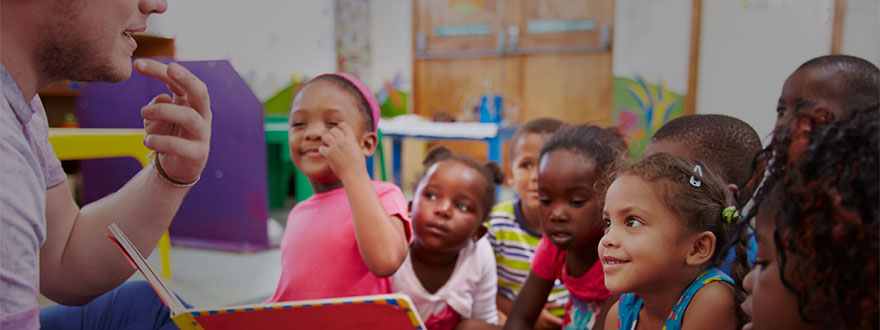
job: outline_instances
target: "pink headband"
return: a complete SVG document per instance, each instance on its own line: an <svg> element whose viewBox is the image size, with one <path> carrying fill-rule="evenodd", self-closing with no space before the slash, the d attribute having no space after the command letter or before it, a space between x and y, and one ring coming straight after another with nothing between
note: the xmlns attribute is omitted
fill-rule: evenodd
<svg viewBox="0 0 880 330"><path fill-rule="evenodd" d="M369 88L355 76L341 72L331 73L321 75L315 78L316 79L322 76L335 76L342 77L356 87L359 92L364 98L369 106L372 116L372 125L374 133L377 129L380 116L380 108L377 100Z"/></svg>

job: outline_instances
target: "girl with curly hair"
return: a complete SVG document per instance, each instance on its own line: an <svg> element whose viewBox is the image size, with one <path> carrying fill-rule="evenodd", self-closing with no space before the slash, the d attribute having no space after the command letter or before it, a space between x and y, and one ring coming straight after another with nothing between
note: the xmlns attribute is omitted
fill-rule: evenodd
<svg viewBox="0 0 880 330"><path fill-rule="evenodd" d="M770 177L778 178L770 185L765 184L757 194L756 234L758 242L756 266L745 279L745 288L750 294L742 308L753 318L745 329L880 329L878 274L878 242L880 219L878 186L880 133L879 111L876 107L854 111L851 119L818 126L798 158L789 169L771 167Z"/></svg>
<svg viewBox="0 0 880 330"><path fill-rule="evenodd" d="M634 165L616 178L608 189L603 214L606 229L598 249L605 276L605 285L611 292L622 293L620 299L609 311L604 329L736 329L745 321L737 306L745 296L739 285L748 268L745 245L745 233L732 194L721 177L701 163L661 153L651 156ZM731 277L718 269L731 246L735 246L736 256Z"/></svg>

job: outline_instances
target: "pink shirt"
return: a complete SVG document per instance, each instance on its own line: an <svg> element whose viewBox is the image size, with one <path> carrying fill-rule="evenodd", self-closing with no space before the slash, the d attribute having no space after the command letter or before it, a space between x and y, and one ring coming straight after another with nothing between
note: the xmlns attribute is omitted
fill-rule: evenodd
<svg viewBox="0 0 880 330"><path fill-rule="evenodd" d="M293 301L391 293L392 289L390 277L384 278L377 277L368 269L359 252L354 232L352 216L345 188L340 188L328 192L316 194L294 206L288 218L284 235L281 242L281 277L275 293L267 302ZM387 182L373 181L372 185L388 214L398 216L404 220L405 232L409 242L411 234L406 201L399 187Z"/></svg>
<svg viewBox="0 0 880 330"><path fill-rule="evenodd" d="M544 236L540 241L531 264L532 270L536 275L545 280L550 281L554 281L559 278L573 296L583 301L590 301L598 303L600 306L611 294L606 288L604 284L604 274L602 266L599 260L581 277L570 277L567 272L566 261L567 251L560 250Z"/></svg>

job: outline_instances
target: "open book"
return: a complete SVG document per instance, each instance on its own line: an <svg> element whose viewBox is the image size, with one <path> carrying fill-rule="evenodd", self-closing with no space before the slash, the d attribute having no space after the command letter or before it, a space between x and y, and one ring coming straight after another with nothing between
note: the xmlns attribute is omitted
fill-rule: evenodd
<svg viewBox="0 0 880 330"><path fill-rule="evenodd" d="M162 280L116 224L110 224L108 237L120 248L133 267L140 271L160 298L169 309L172 320L181 330L196 329L216 330L229 329L400 329L425 329L411 301L406 295L398 294L351 297L343 298L287 302L271 304L238 306L218 308L194 308L186 309L181 301Z"/></svg>

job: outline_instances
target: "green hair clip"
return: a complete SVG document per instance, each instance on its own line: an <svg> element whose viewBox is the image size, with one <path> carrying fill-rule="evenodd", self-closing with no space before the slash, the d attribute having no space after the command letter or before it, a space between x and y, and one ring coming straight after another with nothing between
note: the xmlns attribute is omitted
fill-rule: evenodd
<svg viewBox="0 0 880 330"><path fill-rule="evenodd" d="M735 206L729 206L723 210L722 215L728 224L729 223L740 216Z"/></svg>

